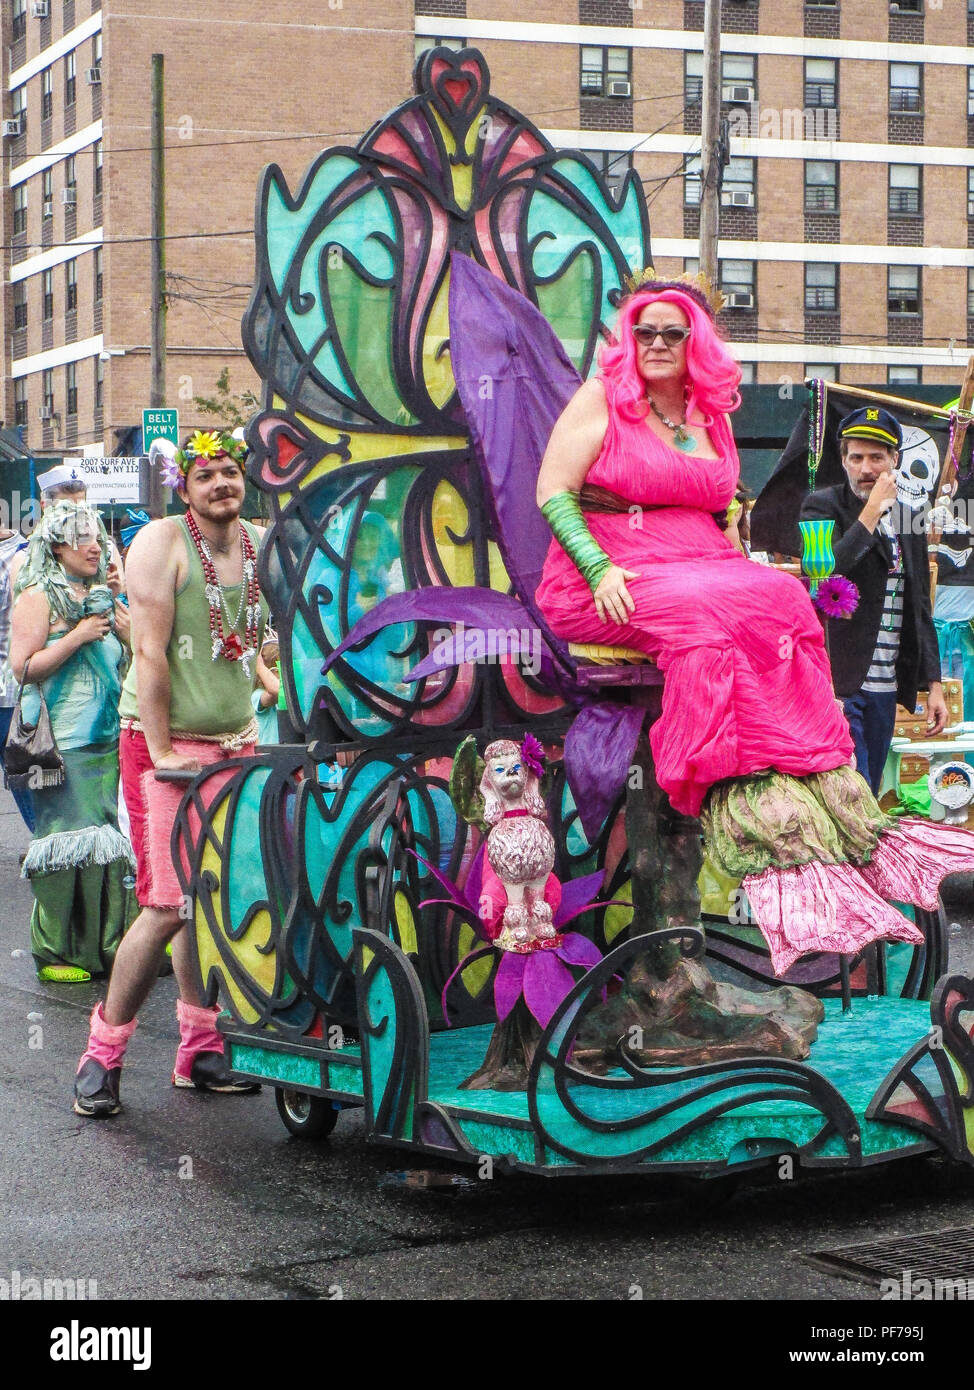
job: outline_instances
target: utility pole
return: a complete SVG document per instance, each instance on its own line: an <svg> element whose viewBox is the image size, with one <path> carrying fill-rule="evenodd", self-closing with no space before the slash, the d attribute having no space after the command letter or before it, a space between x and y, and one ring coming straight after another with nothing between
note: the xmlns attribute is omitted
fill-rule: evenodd
<svg viewBox="0 0 974 1390"><path fill-rule="evenodd" d="M166 403L165 203L164 138L165 130L164 107L164 55L157 53L151 57L151 175L150 207L151 225L151 376L149 400L150 407L164 407ZM162 483L157 469L152 469L148 484L148 504L151 515L165 515Z"/></svg>
<svg viewBox="0 0 974 1390"><path fill-rule="evenodd" d="M720 146L721 84L720 30L721 0L706 0L704 27L704 47L702 109L701 189L699 239L699 254L700 270L716 287L718 278L719 193L721 177L722 153Z"/></svg>

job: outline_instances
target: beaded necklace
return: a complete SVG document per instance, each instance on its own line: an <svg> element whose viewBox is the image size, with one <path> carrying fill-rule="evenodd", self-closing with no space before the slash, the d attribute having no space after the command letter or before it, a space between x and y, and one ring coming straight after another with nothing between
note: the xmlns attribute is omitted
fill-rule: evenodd
<svg viewBox="0 0 974 1390"><path fill-rule="evenodd" d="M205 594L209 605L209 624L212 643L212 659L240 660L245 674L249 678L251 674L251 664L257 655L260 612L260 593L257 577L256 555L252 541L245 527L239 526L242 557L242 578L240 599L236 616L231 619L209 547L191 512L185 514L188 529L198 552L204 577ZM243 643L236 629L245 611ZM226 616L228 631L224 628L224 615Z"/></svg>

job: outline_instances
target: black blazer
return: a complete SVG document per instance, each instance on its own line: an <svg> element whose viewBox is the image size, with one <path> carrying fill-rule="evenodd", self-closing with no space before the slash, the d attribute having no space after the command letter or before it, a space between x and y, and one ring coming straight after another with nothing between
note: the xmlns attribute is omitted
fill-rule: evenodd
<svg viewBox="0 0 974 1390"><path fill-rule="evenodd" d="M829 621L829 641L835 690L840 697L857 695L868 672L879 631L892 548L878 528L872 533L857 520L864 504L853 493L847 482L808 494L801 508L801 520L834 519L835 525L832 541L836 572L849 578L859 587L859 605L851 618ZM892 511L892 521L901 542L904 570L903 624L896 667L898 702L910 710L915 709L917 690L941 679L939 649L930 606L929 560L926 531L914 534L910 523L915 514L897 504Z"/></svg>

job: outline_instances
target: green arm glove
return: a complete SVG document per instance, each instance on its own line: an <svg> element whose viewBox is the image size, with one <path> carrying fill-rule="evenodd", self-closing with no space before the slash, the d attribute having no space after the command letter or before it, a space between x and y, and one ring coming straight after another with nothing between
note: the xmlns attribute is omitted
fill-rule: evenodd
<svg viewBox="0 0 974 1390"><path fill-rule="evenodd" d="M542 506L541 510L559 543L580 572L594 594L599 584L612 562L593 537L586 524L577 492L565 490L555 494Z"/></svg>

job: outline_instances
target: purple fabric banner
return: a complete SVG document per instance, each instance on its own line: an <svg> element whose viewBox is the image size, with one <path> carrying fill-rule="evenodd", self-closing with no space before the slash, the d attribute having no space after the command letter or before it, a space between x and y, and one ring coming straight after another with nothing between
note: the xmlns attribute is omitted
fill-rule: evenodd
<svg viewBox="0 0 974 1390"><path fill-rule="evenodd" d="M582 381L546 319L528 299L461 253L452 253L449 305L451 362L473 447L489 490L497 522L496 538L514 587L556 651L564 655L565 646L553 636L533 601L552 534L534 501L535 484L553 426Z"/></svg>
<svg viewBox="0 0 974 1390"><path fill-rule="evenodd" d="M564 757L567 778L586 838L594 843L603 824L626 781L646 711L644 706L601 702L586 706L579 712L565 738Z"/></svg>

